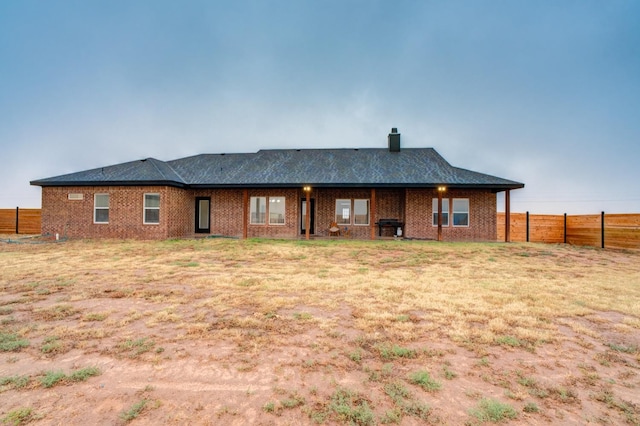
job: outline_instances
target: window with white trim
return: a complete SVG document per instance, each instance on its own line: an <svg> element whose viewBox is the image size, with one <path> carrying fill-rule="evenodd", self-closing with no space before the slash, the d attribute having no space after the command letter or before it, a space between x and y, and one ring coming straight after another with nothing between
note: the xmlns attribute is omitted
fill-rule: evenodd
<svg viewBox="0 0 640 426"><path fill-rule="evenodd" d="M144 193L144 211L143 224L159 224L160 202L160 194L156 193Z"/></svg>
<svg viewBox="0 0 640 426"><path fill-rule="evenodd" d="M442 202L442 227L449 227L449 199L443 197ZM432 215L433 219L432 224L434 226L438 226L438 199L433 197L432 202L432 210L433 214Z"/></svg>
<svg viewBox="0 0 640 426"><path fill-rule="evenodd" d="M336 199L335 222L339 225L361 225L365 226L370 224L370 199Z"/></svg>
<svg viewBox="0 0 640 426"><path fill-rule="evenodd" d="M266 224L266 197L250 197L250 224Z"/></svg>
<svg viewBox="0 0 640 426"><path fill-rule="evenodd" d="M335 222L339 225L347 225L351 223L351 199L337 199L336 202L335 218Z"/></svg>
<svg viewBox="0 0 640 426"><path fill-rule="evenodd" d="M109 223L109 194L94 194L94 223L99 224L105 224Z"/></svg>
<svg viewBox="0 0 640 426"><path fill-rule="evenodd" d="M269 207L268 205L269 213L269 224L274 225L281 225L285 224L285 197L280 196L276 197L269 197Z"/></svg>
<svg viewBox="0 0 640 426"><path fill-rule="evenodd" d="M354 209L353 207L354 215L354 225L369 225L369 199L356 199L353 201Z"/></svg>
<svg viewBox="0 0 640 426"><path fill-rule="evenodd" d="M257 225L263 225L267 224L272 225L285 225L286 209L286 198L283 196L256 196L254 197L250 197L250 224Z"/></svg>
<svg viewBox="0 0 640 426"><path fill-rule="evenodd" d="M453 199L453 227L469 227L469 199Z"/></svg>

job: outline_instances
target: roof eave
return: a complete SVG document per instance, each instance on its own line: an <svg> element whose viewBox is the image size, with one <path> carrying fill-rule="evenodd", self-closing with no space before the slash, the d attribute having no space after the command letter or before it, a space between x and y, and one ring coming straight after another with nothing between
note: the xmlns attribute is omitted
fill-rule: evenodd
<svg viewBox="0 0 640 426"><path fill-rule="evenodd" d="M95 186L99 187L110 186L168 186L186 189L189 187L184 183L168 180L131 181L53 181L51 182L35 180L30 182L30 185L45 187L86 187Z"/></svg>

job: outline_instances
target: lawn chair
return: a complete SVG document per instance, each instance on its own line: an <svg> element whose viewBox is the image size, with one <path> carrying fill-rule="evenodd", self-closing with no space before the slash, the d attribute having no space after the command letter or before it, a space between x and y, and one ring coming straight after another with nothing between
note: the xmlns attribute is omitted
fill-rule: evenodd
<svg viewBox="0 0 640 426"><path fill-rule="evenodd" d="M336 222L332 222L329 228L329 236L340 236L341 234L340 228L338 226Z"/></svg>

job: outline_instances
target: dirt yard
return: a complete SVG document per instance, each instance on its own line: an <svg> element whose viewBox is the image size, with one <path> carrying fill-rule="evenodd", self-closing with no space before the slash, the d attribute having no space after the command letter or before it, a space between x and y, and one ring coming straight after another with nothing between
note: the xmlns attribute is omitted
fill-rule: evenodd
<svg viewBox="0 0 640 426"><path fill-rule="evenodd" d="M334 424L431 424L470 425L497 422L528 425L640 424L640 252L529 244L457 244L404 241L287 241L208 239L154 242L110 241L43 242L32 238L9 244L7 235L0 237L0 424L118 425L123 424L263 425Z"/></svg>

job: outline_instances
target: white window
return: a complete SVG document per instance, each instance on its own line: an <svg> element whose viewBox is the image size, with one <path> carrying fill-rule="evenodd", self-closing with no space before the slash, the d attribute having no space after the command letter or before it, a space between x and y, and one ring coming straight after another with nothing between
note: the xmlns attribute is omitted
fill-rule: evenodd
<svg viewBox="0 0 640 426"><path fill-rule="evenodd" d="M357 225L369 225L370 221L370 209L369 207L370 203L368 199L336 199L335 222L339 225L348 225L352 224Z"/></svg>
<svg viewBox="0 0 640 426"><path fill-rule="evenodd" d="M266 224L266 197L250 197L250 224Z"/></svg>
<svg viewBox="0 0 640 426"><path fill-rule="evenodd" d="M109 194L94 194L94 223L99 224L97 223L104 224L109 223Z"/></svg>
<svg viewBox="0 0 640 426"><path fill-rule="evenodd" d="M469 199L453 199L453 227L459 226L464 227L469 226Z"/></svg>
<svg viewBox="0 0 640 426"><path fill-rule="evenodd" d="M369 199L354 199L354 225L369 225Z"/></svg>
<svg viewBox="0 0 640 426"><path fill-rule="evenodd" d="M269 197L269 224L285 224L285 197Z"/></svg>
<svg viewBox="0 0 640 426"><path fill-rule="evenodd" d="M144 194L144 211L143 224L159 224L160 202L160 194L153 193Z"/></svg>
<svg viewBox="0 0 640 426"><path fill-rule="evenodd" d="M351 223L351 199L337 199L336 202L335 218L335 222L340 225L349 224Z"/></svg>
<svg viewBox="0 0 640 426"><path fill-rule="evenodd" d="M444 227L449 226L449 199L443 198L442 201L442 226ZM433 223L432 221L433 226L438 226L438 198L434 198L432 201Z"/></svg>

